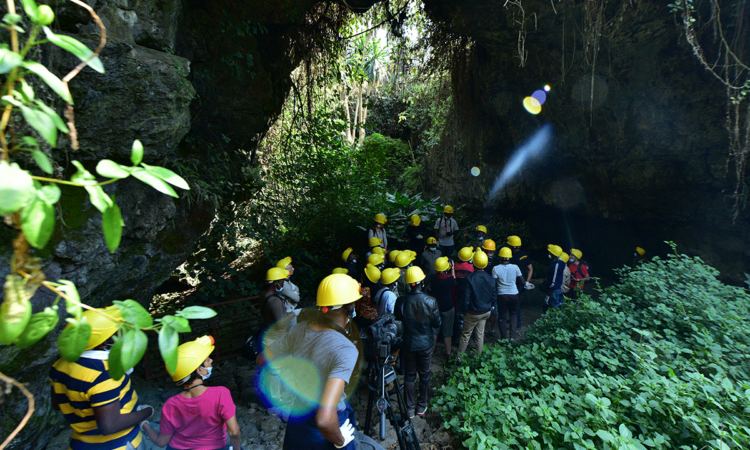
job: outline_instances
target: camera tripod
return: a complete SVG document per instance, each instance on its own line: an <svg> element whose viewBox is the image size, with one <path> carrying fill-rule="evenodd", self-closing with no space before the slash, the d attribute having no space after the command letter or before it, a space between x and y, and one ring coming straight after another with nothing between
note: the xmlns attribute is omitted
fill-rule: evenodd
<svg viewBox="0 0 750 450"><path fill-rule="evenodd" d="M389 363L395 359L388 350L384 358L378 358L370 363L367 379L369 391L368 403L364 431L369 436L373 405L374 403L380 416L379 439L383 441L386 435L386 414L397 435L400 450L420 450L420 448L412 422L408 416L406 406L394 368ZM386 387L392 382L396 393L399 411L400 415L396 414Z"/></svg>

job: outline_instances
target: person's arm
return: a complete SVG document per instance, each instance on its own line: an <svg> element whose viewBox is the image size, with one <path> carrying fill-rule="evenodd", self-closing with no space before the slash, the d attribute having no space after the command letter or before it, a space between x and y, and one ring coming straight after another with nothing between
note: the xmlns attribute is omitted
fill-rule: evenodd
<svg viewBox="0 0 750 450"><path fill-rule="evenodd" d="M283 303L280 298L274 296L273 298L265 300L269 303L268 307L271 312L274 323L284 318L286 314L284 308Z"/></svg>
<svg viewBox="0 0 750 450"><path fill-rule="evenodd" d="M583 275L583 278L579 281L590 281L591 279L587 270L585 266L581 263L579 265L579 273Z"/></svg>
<svg viewBox="0 0 750 450"><path fill-rule="evenodd" d="M135 411L125 414L120 414L121 404L119 399L115 401L100 407L93 408L95 418L99 431L104 435L110 435L137 425L141 422L148 419L153 413L153 408L149 407L139 411Z"/></svg>
<svg viewBox="0 0 750 450"><path fill-rule="evenodd" d="M290 281L287 280L284 285L283 291L282 292L285 297L295 303L299 303L300 299L299 287L294 284Z"/></svg>
<svg viewBox="0 0 750 450"><path fill-rule="evenodd" d="M463 295L461 299L461 302L459 303L461 307L461 311L464 312L468 311L468 310L470 303L470 296L471 286L470 282L467 277L465 289L464 287L463 291Z"/></svg>
<svg viewBox="0 0 750 450"><path fill-rule="evenodd" d="M51 389L51 393L52 405L55 410L60 410L59 404L56 395L56 393L53 386L51 386L50 389Z"/></svg>
<svg viewBox="0 0 750 450"><path fill-rule="evenodd" d="M337 406L341 398L346 383L343 379L331 377L333 378L328 378L324 386L319 408L315 416L316 425L325 439L336 445L341 446L345 443L345 439L341 432L338 419Z"/></svg>
<svg viewBox="0 0 750 450"><path fill-rule="evenodd" d="M528 271L526 283L527 282L531 283L530 282L531 279L533 274L533 265L531 264L530 263L527 267Z"/></svg>
<svg viewBox="0 0 750 450"><path fill-rule="evenodd" d="M149 438L156 446L160 447L164 447L171 441L172 434L168 435L164 435L150 427L150 425L148 422L144 424L142 429L145 431Z"/></svg>
<svg viewBox="0 0 750 450"><path fill-rule="evenodd" d="M392 292L389 291L383 295L387 294L387 296L385 300L386 302L386 313L389 314L394 314L395 310L396 299L397 299L396 295ZM382 297L380 301L383 301Z"/></svg>
<svg viewBox="0 0 750 450"><path fill-rule="evenodd" d="M234 450L241 450L241 431L239 426L235 415L226 421L227 429L230 439L230 444Z"/></svg>

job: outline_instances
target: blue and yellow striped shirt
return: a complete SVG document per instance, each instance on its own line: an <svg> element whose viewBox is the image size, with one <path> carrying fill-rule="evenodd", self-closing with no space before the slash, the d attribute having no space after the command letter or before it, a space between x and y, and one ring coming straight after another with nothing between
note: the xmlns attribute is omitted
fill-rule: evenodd
<svg viewBox="0 0 750 450"><path fill-rule="evenodd" d="M98 428L93 409L104 406L120 400L120 414L126 414L135 410L138 404L138 397L131 383L130 377L126 374L121 380L113 380L108 373L108 364L106 360L82 358L73 363L60 359L53 365L50 375L53 391L61 411L73 430L70 446L71 450L125 450L129 441L135 448L140 444L142 437L138 427L132 427L110 435L102 435Z"/></svg>

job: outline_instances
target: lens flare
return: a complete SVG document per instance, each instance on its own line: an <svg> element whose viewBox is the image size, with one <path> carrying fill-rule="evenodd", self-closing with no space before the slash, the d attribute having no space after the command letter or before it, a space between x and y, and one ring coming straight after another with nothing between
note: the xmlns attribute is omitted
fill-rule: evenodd
<svg viewBox="0 0 750 450"><path fill-rule="evenodd" d="M481 173L479 168L477 167L473 167L471 170L471 175L475 177L478 177L480 174Z"/></svg>
<svg viewBox="0 0 750 450"><path fill-rule="evenodd" d="M287 414L291 417L305 417L314 411L321 396L323 388L321 377L316 367L308 360L292 356L275 359L262 368L258 376L258 390L267 406Z"/></svg>
<svg viewBox="0 0 750 450"><path fill-rule="evenodd" d="M544 89L545 92L549 92L551 89L552 88L548 85L545 85L543 89Z"/></svg>
<svg viewBox="0 0 750 450"><path fill-rule="evenodd" d="M526 110L531 114L536 115L540 113L542 109L540 103L535 99L531 97L526 97L523 101L523 105Z"/></svg>
<svg viewBox="0 0 750 450"><path fill-rule="evenodd" d="M537 101L538 102L540 106L544 104L546 100L546 93L542 90L538 90L533 93L531 97Z"/></svg>
<svg viewBox="0 0 750 450"><path fill-rule="evenodd" d="M552 140L553 135L551 124L545 124L527 141L518 148L513 154L495 182L488 197L488 201L491 200L530 159L538 156L548 147Z"/></svg>

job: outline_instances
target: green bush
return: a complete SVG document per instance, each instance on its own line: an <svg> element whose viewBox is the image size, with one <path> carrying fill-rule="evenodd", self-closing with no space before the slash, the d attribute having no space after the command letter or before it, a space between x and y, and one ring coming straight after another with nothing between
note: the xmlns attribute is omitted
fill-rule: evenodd
<svg viewBox="0 0 750 450"><path fill-rule="evenodd" d="M537 322L520 345L486 347L483 355L470 357L452 374L436 400L448 427L466 438L463 445L472 449L704 449L744 449L750 447L750 395L748 347L750 332L749 295L745 289L725 285L716 279L719 273L696 258L675 254L664 261L657 258L634 269L622 271L622 282L602 292L597 302L587 297L578 305L551 312Z"/></svg>

